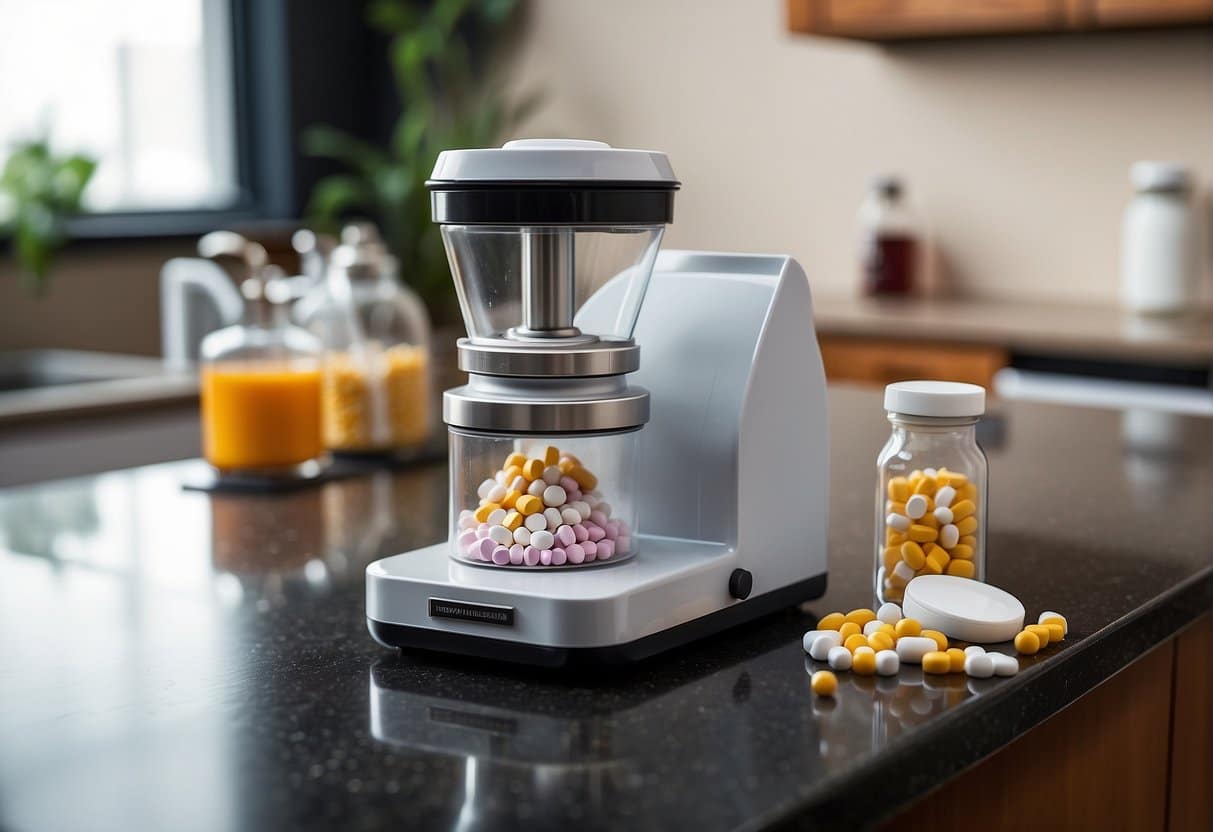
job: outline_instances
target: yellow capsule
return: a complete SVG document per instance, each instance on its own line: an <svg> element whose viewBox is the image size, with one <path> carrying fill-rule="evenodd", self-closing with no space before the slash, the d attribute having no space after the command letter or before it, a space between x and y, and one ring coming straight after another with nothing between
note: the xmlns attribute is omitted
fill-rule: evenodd
<svg viewBox="0 0 1213 832"><path fill-rule="evenodd" d="M522 469L521 465L510 465L505 468L504 473L504 479L505 483L512 483L514 479L522 474Z"/></svg>
<svg viewBox="0 0 1213 832"><path fill-rule="evenodd" d="M958 558L954 558L945 569L945 573L953 576L971 579L975 577L976 569L973 561Z"/></svg>
<svg viewBox="0 0 1213 832"><path fill-rule="evenodd" d="M503 467L507 470L512 466L517 466L520 468L527 458L522 452L513 452L507 456Z"/></svg>
<svg viewBox="0 0 1213 832"><path fill-rule="evenodd" d="M972 535L966 535L960 537L958 541L959 545L965 545L976 548L977 542L976 536Z"/></svg>
<svg viewBox="0 0 1213 832"><path fill-rule="evenodd" d="M938 540L938 530L929 526L918 524L912 524L907 533L908 539L919 543Z"/></svg>
<svg viewBox="0 0 1213 832"><path fill-rule="evenodd" d="M954 647L945 650L950 660L950 672L955 673L963 672L966 656L964 650Z"/></svg>
<svg viewBox="0 0 1213 832"><path fill-rule="evenodd" d="M926 557L921 546L917 543L912 541L908 541L900 547L901 557L911 568L916 570L921 569L925 562Z"/></svg>
<svg viewBox="0 0 1213 832"><path fill-rule="evenodd" d="M933 561L938 565L940 573L947 567L951 560L949 553L941 547L935 545L932 550L928 552L927 557L928 561Z"/></svg>
<svg viewBox="0 0 1213 832"><path fill-rule="evenodd" d="M475 519L480 523L486 523L490 514L502 507L496 503L486 502L479 507L474 513Z"/></svg>
<svg viewBox="0 0 1213 832"><path fill-rule="evenodd" d="M846 614L846 621L855 623L861 628L869 622L876 619L876 615L871 609L863 608L858 608Z"/></svg>
<svg viewBox="0 0 1213 832"><path fill-rule="evenodd" d="M911 489L910 484L907 478L898 476L890 479L887 486L887 493L888 499L904 504L911 494Z"/></svg>
<svg viewBox="0 0 1213 832"><path fill-rule="evenodd" d="M895 643L894 639L888 633L877 631L867 637L869 646L876 651L892 649Z"/></svg>
<svg viewBox="0 0 1213 832"><path fill-rule="evenodd" d="M1027 624L1024 629L1037 635L1042 649L1051 642L1051 634L1049 628L1039 624Z"/></svg>
<svg viewBox="0 0 1213 832"><path fill-rule="evenodd" d="M939 651L946 651L949 645L948 640L945 634L937 630L927 629L922 629L919 636L933 639L938 646Z"/></svg>
<svg viewBox="0 0 1213 832"><path fill-rule="evenodd" d="M937 482L935 478L924 475L913 485L913 492L916 494L922 494L929 497L934 495L938 487Z"/></svg>
<svg viewBox="0 0 1213 832"><path fill-rule="evenodd" d="M509 509L513 509L515 506L518 498L522 496L523 492L516 490L510 490L503 499L501 504L503 508Z"/></svg>
<svg viewBox="0 0 1213 832"><path fill-rule="evenodd" d="M906 617L899 620L894 626L894 630L899 638L914 636L918 636L922 631L921 625L916 619Z"/></svg>
<svg viewBox="0 0 1213 832"><path fill-rule="evenodd" d="M971 500L975 505L978 501L978 492L976 486L972 483L967 483L957 488L957 499L962 500Z"/></svg>
<svg viewBox="0 0 1213 832"><path fill-rule="evenodd" d="M844 620L844 622L839 628L840 636L844 641L852 635L861 634L861 627L856 623Z"/></svg>
<svg viewBox="0 0 1213 832"><path fill-rule="evenodd" d="M813 693L819 696L825 696L830 697L834 695L837 689L837 678L833 672L826 670L821 670L814 673L811 678L811 689Z"/></svg>
<svg viewBox="0 0 1213 832"><path fill-rule="evenodd" d="M929 512L923 515L917 522L921 525L927 526L931 528L938 529L940 525L938 521L933 514Z"/></svg>
<svg viewBox="0 0 1213 832"><path fill-rule="evenodd" d="M907 540L905 533L892 528L886 528L886 545L891 546L899 546Z"/></svg>
<svg viewBox="0 0 1213 832"><path fill-rule="evenodd" d="M901 559L900 548L895 546L889 546L884 549L882 560L886 573L890 573Z"/></svg>
<svg viewBox="0 0 1213 832"><path fill-rule="evenodd" d="M1015 636L1014 645L1018 653L1026 655L1034 655L1039 651L1041 646L1039 637L1034 633L1025 629Z"/></svg>
<svg viewBox="0 0 1213 832"><path fill-rule="evenodd" d="M523 516L517 511L512 510L508 512L501 524L512 532L516 530L523 522Z"/></svg>
<svg viewBox="0 0 1213 832"><path fill-rule="evenodd" d="M930 674L945 674L950 672L951 668L951 660L947 653L942 651L930 651L923 655L921 661L922 672Z"/></svg>
<svg viewBox="0 0 1213 832"><path fill-rule="evenodd" d="M1049 631L1050 639L1050 643L1059 642L1063 640L1064 636L1064 627L1061 623L1049 622L1047 619L1045 624L1039 626L1045 626Z"/></svg>
<svg viewBox="0 0 1213 832"><path fill-rule="evenodd" d="M937 479L943 484L949 485L955 489L959 489L969 483L968 482L967 476L962 473L954 472L940 468L937 473Z"/></svg>
<svg viewBox="0 0 1213 832"><path fill-rule="evenodd" d="M860 633L856 633L845 638L843 644L847 649L853 653L860 647L868 646L867 637Z"/></svg>
<svg viewBox="0 0 1213 832"><path fill-rule="evenodd" d="M817 623L816 629L823 630L839 630L845 620L844 614L838 612L834 612L822 617Z"/></svg>
<svg viewBox="0 0 1213 832"><path fill-rule="evenodd" d="M568 476L572 477L578 484L582 491L588 491L594 489L598 482L596 476L578 464L568 472Z"/></svg>
<svg viewBox="0 0 1213 832"><path fill-rule="evenodd" d="M543 460L545 467L558 465L560 454L559 449L554 446L546 446L543 456Z"/></svg>
<svg viewBox="0 0 1213 832"><path fill-rule="evenodd" d="M885 588L884 597L886 601L901 601L904 595L902 587L890 585Z"/></svg>
<svg viewBox="0 0 1213 832"><path fill-rule="evenodd" d="M896 635L895 630L893 625L888 623L883 623L877 628L876 632L881 632L886 633L895 639Z"/></svg>
<svg viewBox="0 0 1213 832"><path fill-rule="evenodd" d="M965 535L971 534L976 530L978 525L977 518L974 516L969 516L955 524L960 534Z"/></svg>
<svg viewBox="0 0 1213 832"><path fill-rule="evenodd" d="M543 470L545 466L543 460L533 458L526 461L522 466L522 475L528 479L533 481L541 478Z"/></svg>
<svg viewBox="0 0 1213 832"><path fill-rule="evenodd" d="M558 464L558 467L562 474L567 475L576 467L578 466L578 463L572 459L566 456L561 458Z"/></svg>
<svg viewBox="0 0 1213 832"><path fill-rule="evenodd" d="M975 513L976 507L972 501L968 500L963 500L953 504L951 508L953 516L953 522L957 522Z"/></svg>
<svg viewBox="0 0 1213 832"><path fill-rule="evenodd" d="M862 647L854 652L851 671L857 675L866 676L875 674L875 652L869 647Z"/></svg>
<svg viewBox="0 0 1213 832"><path fill-rule="evenodd" d="M901 515L905 515L906 511L905 503L890 501L886 501L885 510L886 508L886 513L893 513Z"/></svg>
<svg viewBox="0 0 1213 832"><path fill-rule="evenodd" d="M972 560L974 556L974 550L971 545L957 544L950 552L950 557L963 560Z"/></svg>
<svg viewBox="0 0 1213 832"><path fill-rule="evenodd" d="M940 564L939 559L933 556L928 556L921 571L924 574L937 575L943 573L943 568Z"/></svg>
<svg viewBox="0 0 1213 832"><path fill-rule="evenodd" d="M525 516L534 514L543 510L543 504L541 499L533 495L527 494L518 498L516 505L516 509Z"/></svg>

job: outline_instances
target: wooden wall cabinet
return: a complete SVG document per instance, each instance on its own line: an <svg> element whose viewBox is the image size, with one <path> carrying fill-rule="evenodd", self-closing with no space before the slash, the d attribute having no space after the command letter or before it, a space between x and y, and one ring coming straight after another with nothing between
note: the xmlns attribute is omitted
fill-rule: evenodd
<svg viewBox="0 0 1213 832"><path fill-rule="evenodd" d="M827 379L882 387L891 382L919 379L958 381L992 387L994 374L1009 363L1008 352L1001 347L976 344L950 344L858 337L822 335L818 338Z"/></svg>
<svg viewBox="0 0 1213 832"><path fill-rule="evenodd" d="M819 35L878 41L999 34L1080 31L1127 27L1151 27L1213 24L1213 0L787 0L788 27L791 31Z"/></svg>

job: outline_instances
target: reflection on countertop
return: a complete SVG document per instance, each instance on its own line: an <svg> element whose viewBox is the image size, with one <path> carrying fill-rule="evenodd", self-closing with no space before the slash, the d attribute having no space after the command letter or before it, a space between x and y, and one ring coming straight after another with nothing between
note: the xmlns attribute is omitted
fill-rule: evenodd
<svg viewBox="0 0 1213 832"><path fill-rule="evenodd" d="M870 604L873 460L888 431L876 394L835 387L831 392L831 589L822 600L607 674L567 676L454 657L390 654L370 640L364 624L364 568L374 558L432 543L446 534L447 476L442 464L333 481L311 490L252 497L185 491L180 486L202 463L172 463L0 492L0 827L117 829L192 826L206 829L432 827L482 828L496 821L559 827L580 823L639 828L751 828L794 817L812 824L862 825L888 813L1044 719L1213 604L1213 422L1183 418L1148 445L1127 441L1119 412L995 403L998 443L991 443L989 578L1022 598L1028 610L1063 609L1073 625L1066 643L1028 661L1012 679L925 678L913 668L889 679L843 676L835 702L812 698L800 638L820 613Z"/></svg>

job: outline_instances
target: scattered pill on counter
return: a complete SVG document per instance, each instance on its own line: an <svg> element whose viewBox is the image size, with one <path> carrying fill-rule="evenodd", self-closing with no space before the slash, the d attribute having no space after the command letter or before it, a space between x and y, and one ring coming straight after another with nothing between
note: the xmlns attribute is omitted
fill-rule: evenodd
<svg viewBox="0 0 1213 832"><path fill-rule="evenodd" d="M887 649L878 652L875 657L875 670L878 675L885 676L891 676L895 675L899 672L900 664L900 660L898 654L893 650Z"/></svg>
<svg viewBox="0 0 1213 832"><path fill-rule="evenodd" d="M965 661L964 668L966 675L976 678L988 678L994 675L995 668L994 661L990 654L984 652L968 655Z"/></svg>
<svg viewBox="0 0 1213 832"><path fill-rule="evenodd" d="M924 673L935 674L946 674L951 672L951 660L945 651L932 650L924 654L921 658L921 666Z"/></svg>
<svg viewBox="0 0 1213 832"><path fill-rule="evenodd" d="M876 652L871 648L867 646L860 646L853 652L852 665L852 672L861 675L873 675L876 671Z"/></svg>
<svg viewBox="0 0 1213 832"><path fill-rule="evenodd" d="M895 625L902 619L902 614L901 609L896 603L886 602L880 606L876 614L877 619L886 624Z"/></svg>
<svg viewBox="0 0 1213 832"><path fill-rule="evenodd" d="M814 673L811 678L811 689L815 695L829 697L834 695L837 689L837 677L830 671L826 670L822 670Z"/></svg>
<svg viewBox="0 0 1213 832"><path fill-rule="evenodd" d="M1017 652L1024 655L1035 655L1040 649L1040 640L1036 634L1028 630L1024 630L1015 636L1014 641L1014 645Z"/></svg>
<svg viewBox="0 0 1213 832"><path fill-rule="evenodd" d="M833 670L840 671L845 671L851 668L853 658L851 652L843 646L839 645L830 649L827 655L827 662ZM878 656L877 668L879 673L879 654Z"/></svg>
<svg viewBox="0 0 1213 832"><path fill-rule="evenodd" d="M1060 624L1063 629L1063 636L1068 634L1068 623L1064 616L1058 613L1051 611L1046 611L1041 613L1038 619L1038 624Z"/></svg>
<svg viewBox="0 0 1213 832"><path fill-rule="evenodd" d="M1000 653L989 653L987 654L993 661L994 675L1003 677L1017 675L1019 668L1019 664L1016 658Z"/></svg>

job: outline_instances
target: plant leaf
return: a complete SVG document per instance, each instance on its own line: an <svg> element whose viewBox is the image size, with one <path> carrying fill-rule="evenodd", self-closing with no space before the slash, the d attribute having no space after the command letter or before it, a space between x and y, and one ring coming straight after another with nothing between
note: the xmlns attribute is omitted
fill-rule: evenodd
<svg viewBox="0 0 1213 832"><path fill-rule="evenodd" d="M419 17L415 10L406 3L395 0L376 0L369 4L366 13L366 20L370 26L378 31L389 34L396 34L414 28L419 23Z"/></svg>
<svg viewBox="0 0 1213 832"><path fill-rule="evenodd" d="M372 175L389 162L386 156L380 149L341 130L325 125L313 125L304 131L301 138L301 148L309 155L334 159L367 175Z"/></svg>
<svg viewBox="0 0 1213 832"><path fill-rule="evenodd" d="M357 176L346 174L340 174L327 177L317 182L310 196L306 211L312 222L326 230L335 230L340 223L343 215L354 209L371 210L373 202L365 181Z"/></svg>

